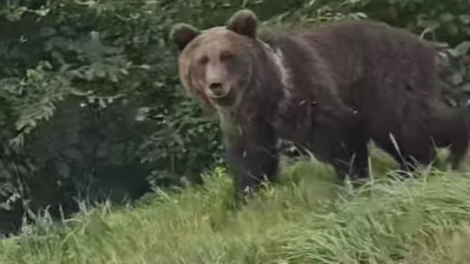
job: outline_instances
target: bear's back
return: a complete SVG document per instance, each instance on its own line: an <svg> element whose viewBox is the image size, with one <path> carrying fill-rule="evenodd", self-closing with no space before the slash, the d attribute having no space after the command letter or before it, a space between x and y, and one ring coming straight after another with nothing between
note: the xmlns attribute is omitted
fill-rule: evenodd
<svg viewBox="0 0 470 264"><path fill-rule="evenodd" d="M425 76L434 76L436 69L436 61L437 49L406 30L393 27L381 22L369 21L348 21L346 22L335 22L313 27L294 30L287 30L281 33L272 33L261 39L269 44L282 50L284 45L286 50L290 47L282 43L295 42L300 42L307 45L321 58L323 63L335 79L337 86L349 86L354 83L367 83L372 86L382 86L383 82L394 82L399 87L413 87L415 79L419 84L427 81L419 79ZM415 89L422 89L431 94L435 94L439 91L431 84L427 87L423 85ZM286 56L286 60L291 59Z"/></svg>

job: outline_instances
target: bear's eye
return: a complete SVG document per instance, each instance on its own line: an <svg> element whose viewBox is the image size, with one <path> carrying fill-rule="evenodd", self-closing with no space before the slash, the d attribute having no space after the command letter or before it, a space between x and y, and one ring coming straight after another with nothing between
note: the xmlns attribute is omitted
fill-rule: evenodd
<svg viewBox="0 0 470 264"><path fill-rule="evenodd" d="M203 65L208 63L209 59L207 56L203 56L199 58L198 63L198 64Z"/></svg>
<svg viewBox="0 0 470 264"><path fill-rule="evenodd" d="M233 57L233 54L228 51L222 51L220 54L220 60L222 61L230 59Z"/></svg>

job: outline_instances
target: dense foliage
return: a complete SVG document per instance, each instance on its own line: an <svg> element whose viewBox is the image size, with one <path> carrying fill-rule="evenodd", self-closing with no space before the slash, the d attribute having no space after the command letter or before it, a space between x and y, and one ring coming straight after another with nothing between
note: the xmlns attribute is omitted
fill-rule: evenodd
<svg viewBox="0 0 470 264"><path fill-rule="evenodd" d="M470 2L463 0L444 1L440 0L263 0L177 0L110 0L106 1L32 0L10 0L0 5L0 232L7 233L18 229L24 211L28 211L31 219L40 210L48 208L55 218L75 212L78 207L77 199L92 203L108 199L115 202L135 199L150 190L151 186L179 186L183 177L198 183L200 173L223 161L222 149L217 121L208 113L204 113L197 102L184 97L176 72L176 51L167 38L170 28L175 22L185 21L202 28L223 24L232 12L242 7L249 7L255 11L264 24L293 23L320 23L326 20L371 18L388 22L443 44L442 70L442 83L447 100L453 104L466 104L470 87L470 59L466 52L470 46L462 41L470 38Z"/></svg>

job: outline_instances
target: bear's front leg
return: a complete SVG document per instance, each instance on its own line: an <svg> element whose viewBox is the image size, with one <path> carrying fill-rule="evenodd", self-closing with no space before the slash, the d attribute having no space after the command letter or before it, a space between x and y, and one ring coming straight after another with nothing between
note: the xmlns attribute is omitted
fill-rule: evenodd
<svg viewBox="0 0 470 264"><path fill-rule="evenodd" d="M275 131L270 124L263 120L258 119L249 123L249 125L244 124L237 126L236 132L232 131L230 139L226 141L226 146L229 165L234 171L234 181L236 192L236 200L243 198L247 192L250 192L262 183L266 181L275 181L278 172L279 156L277 146L277 137Z"/></svg>

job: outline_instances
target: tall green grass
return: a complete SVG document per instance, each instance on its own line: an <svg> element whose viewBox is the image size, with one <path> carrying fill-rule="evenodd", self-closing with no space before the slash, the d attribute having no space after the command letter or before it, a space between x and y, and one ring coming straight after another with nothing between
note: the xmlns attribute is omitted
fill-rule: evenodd
<svg viewBox="0 0 470 264"><path fill-rule="evenodd" d="M261 263L265 264L310 263L320 264L391 263L397 264L420 263L470 263L470 252L464 249L470 240L470 180L459 174L434 170L416 180L400 181L384 177L390 162L379 158L373 162L372 181L359 190L333 185L332 168L314 161L300 162L290 166L283 172L283 181L273 186L268 186L246 206L240 211L230 210L231 192L231 180L221 171L214 172L204 188L189 187L181 193L166 193L162 191L141 201L135 208L110 208L106 206L86 210L63 225L43 225L25 232L17 237L0 242L0 263L27 263L36 264L75 263L178 264L219 263L242 264Z"/></svg>

